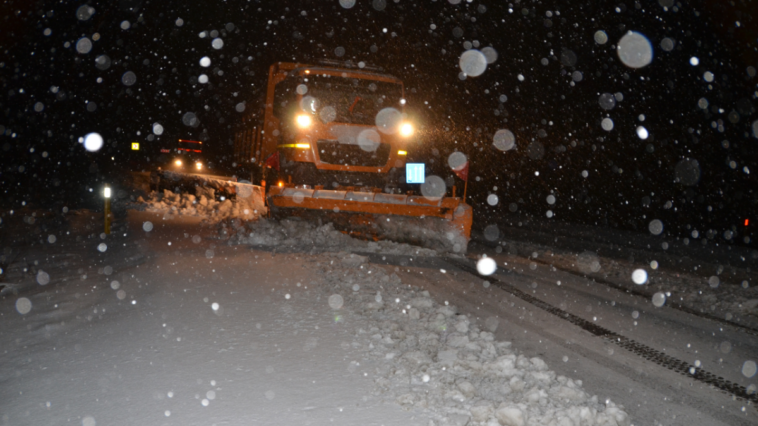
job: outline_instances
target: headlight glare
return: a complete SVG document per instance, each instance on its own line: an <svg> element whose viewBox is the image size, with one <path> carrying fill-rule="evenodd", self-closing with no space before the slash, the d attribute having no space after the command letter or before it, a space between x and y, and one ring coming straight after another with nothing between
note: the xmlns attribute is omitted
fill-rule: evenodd
<svg viewBox="0 0 758 426"><path fill-rule="evenodd" d="M312 120L310 116L309 115L301 114L296 117L296 123L298 127L303 129L308 128L312 124Z"/></svg>
<svg viewBox="0 0 758 426"><path fill-rule="evenodd" d="M401 136L406 137L408 137L412 135L414 131L412 124L406 122L402 124L400 128L400 132Z"/></svg>

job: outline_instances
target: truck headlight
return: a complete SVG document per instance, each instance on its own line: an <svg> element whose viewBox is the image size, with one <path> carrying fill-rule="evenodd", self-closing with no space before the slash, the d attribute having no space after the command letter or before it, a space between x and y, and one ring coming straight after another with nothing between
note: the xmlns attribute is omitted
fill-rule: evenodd
<svg viewBox="0 0 758 426"><path fill-rule="evenodd" d="M176 166L181 167L182 165L182 161L178 159L176 160L174 161L176 162L174 162Z"/></svg>
<svg viewBox="0 0 758 426"><path fill-rule="evenodd" d="M406 137L408 137L412 135L414 131L412 124L411 124L407 122L402 124L401 123L400 132L401 136Z"/></svg>
<svg viewBox="0 0 758 426"><path fill-rule="evenodd" d="M312 123L312 119L309 115L301 114L296 117L296 123L298 127L304 129L310 127Z"/></svg>
<svg viewBox="0 0 758 426"><path fill-rule="evenodd" d="M195 165L197 170L201 170L202 168L203 167L201 162L196 162Z"/></svg>

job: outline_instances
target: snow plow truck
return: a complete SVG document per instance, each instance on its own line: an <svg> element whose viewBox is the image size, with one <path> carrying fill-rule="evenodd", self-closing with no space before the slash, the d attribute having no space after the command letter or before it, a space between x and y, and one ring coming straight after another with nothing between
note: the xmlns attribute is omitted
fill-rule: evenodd
<svg viewBox="0 0 758 426"><path fill-rule="evenodd" d="M414 128L404 112L405 101L403 81L374 68L354 67L349 64L324 63L317 65L278 62L270 67L266 91L260 95L262 108L247 112L235 136L235 164L251 176L251 182L264 186L269 214L278 219L296 217L322 224L332 222L335 228L354 236L377 240L383 239L414 244L444 252L465 254L469 240L472 221L472 208L448 191L441 179L423 183L425 176L410 178L414 164L405 164L408 151L413 148Z"/></svg>

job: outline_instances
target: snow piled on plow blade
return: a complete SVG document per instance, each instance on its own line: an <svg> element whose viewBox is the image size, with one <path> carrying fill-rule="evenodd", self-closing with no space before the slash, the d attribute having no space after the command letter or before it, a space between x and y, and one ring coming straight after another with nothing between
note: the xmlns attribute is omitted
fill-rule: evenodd
<svg viewBox="0 0 758 426"><path fill-rule="evenodd" d="M467 249L468 239L461 230L455 227L450 220L437 217L429 217L419 218L402 216L376 215L371 225L371 229L378 234L378 238L416 245L442 252L465 254Z"/></svg>
<svg viewBox="0 0 758 426"><path fill-rule="evenodd" d="M211 223L217 223L224 220L235 218L245 220L255 220L267 214L263 196L263 188L252 184L238 182L218 177L177 173L165 171L151 176L151 185L158 190L150 192L147 199L139 197L135 206L142 210L173 215L201 217Z"/></svg>
<svg viewBox="0 0 758 426"><path fill-rule="evenodd" d="M226 240L228 245L247 245L274 248L281 251L306 252L315 253L349 251L347 252L374 253L426 257L437 257L437 252L430 249L389 241L366 241L353 238L335 229L332 223L318 225L310 222L297 219L269 220L262 218L256 221L242 221L234 219L219 223L218 238Z"/></svg>
<svg viewBox="0 0 758 426"><path fill-rule="evenodd" d="M416 245L437 251L465 255L470 235L472 219L472 208L456 198L435 198L343 190L318 190L294 188L271 188L267 198L272 217L281 219L292 217L299 217L314 223L332 223L335 228L356 237L375 241L386 240Z"/></svg>

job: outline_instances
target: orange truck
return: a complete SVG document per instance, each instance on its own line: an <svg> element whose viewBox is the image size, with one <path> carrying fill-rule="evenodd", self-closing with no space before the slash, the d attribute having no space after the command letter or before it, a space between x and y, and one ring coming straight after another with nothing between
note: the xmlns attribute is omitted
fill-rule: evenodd
<svg viewBox="0 0 758 426"><path fill-rule="evenodd" d="M330 222L341 231L366 238L406 242L446 252L465 253L470 236L473 209L459 198L448 196L446 187L440 191L439 178L426 192L423 173L420 180L409 180L412 164L406 164L406 157L414 137L414 127L404 112L405 102L402 80L375 69L332 63L313 65L279 62L270 67L263 108L247 113L235 135L235 162L239 167L248 168L255 183L265 186L266 200L271 215L277 218L300 217L324 223Z"/></svg>

